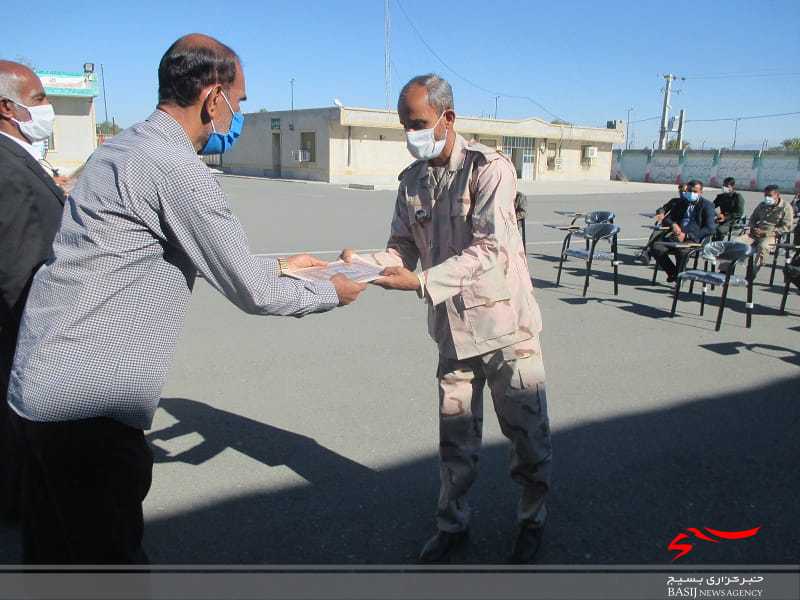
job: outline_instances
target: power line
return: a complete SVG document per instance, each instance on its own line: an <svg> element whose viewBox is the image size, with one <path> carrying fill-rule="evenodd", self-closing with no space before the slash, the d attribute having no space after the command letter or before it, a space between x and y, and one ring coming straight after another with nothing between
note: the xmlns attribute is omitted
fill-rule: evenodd
<svg viewBox="0 0 800 600"><path fill-rule="evenodd" d="M748 120L755 119L779 117L796 115L800 115L800 110L795 112L779 113L771 114L735 117L723 118L701 119L687 119L687 122L709 122L732 121Z"/></svg>
<svg viewBox="0 0 800 600"><path fill-rule="evenodd" d="M630 120L630 124L634 124L644 122L655 120L660 118L661 117L657 115L657 116L631 121Z"/></svg>
<svg viewBox="0 0 800 600"><path fill-rule="evenodd" d="M400 0L395 0L398 6L414 32L421 42L436 59L447 69L460 79L475 88L493 96L498 96L513 99L517 99L526 100L534 104L546 113L556 119L562 119L539 102L530 96L515 95L502 93L484 87L462 75L448 64L427 42L412 21L402 4Z"/></svg>
<svg viewBox="0 0 800 600"><path fill-rule="evenodd" d="M749 78L790 77L795 77L800 76L800 72L786 72L782 73L772 72L751 72L749 73L726 73L702 75L689 75L684 78L688 80L709 79Z"/></svg>

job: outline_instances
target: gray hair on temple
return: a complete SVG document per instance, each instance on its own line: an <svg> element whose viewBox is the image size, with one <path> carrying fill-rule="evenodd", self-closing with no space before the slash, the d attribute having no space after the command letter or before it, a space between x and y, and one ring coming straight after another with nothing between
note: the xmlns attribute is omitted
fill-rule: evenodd
<svg viewBox="0 0 800 600"><path fill-rule="evenodd" d="M440 114L447 110L453 110L454 106L453 95L451 86L447 80L434 73L430 73L417 76L408 81L401 90L398 102L398 107L404 103L409 89L414 86L425 86L427 93L429 105L433 107Z"/></svg>

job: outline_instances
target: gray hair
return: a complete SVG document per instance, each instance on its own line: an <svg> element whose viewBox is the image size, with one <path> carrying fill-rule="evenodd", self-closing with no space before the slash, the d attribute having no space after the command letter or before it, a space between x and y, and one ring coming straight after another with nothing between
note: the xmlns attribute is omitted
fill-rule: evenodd
<svg viewBox="0 0 800 600"><path fill-rule="evenodd" d="M417 76L408 81L401 90L398 102L398 108L405 102L408 91L415 86L421 86L426 87L428 103L432 107L440 114L447 110L454 110L453 92L451 86L447 80L434 73L430 73Z"/></svg>
<svg viewBox="0 0 800 600"><path fill-rule="evenodd" d="M19 101L21 95L24 78L19 73L0 69L0 97L4 97L15 101Z"/></svg>

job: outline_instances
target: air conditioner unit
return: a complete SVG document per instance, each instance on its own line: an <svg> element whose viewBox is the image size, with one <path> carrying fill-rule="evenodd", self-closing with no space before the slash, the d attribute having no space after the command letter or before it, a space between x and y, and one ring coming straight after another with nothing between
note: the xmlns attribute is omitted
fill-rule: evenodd
<svg viewBox="0 0 800 600"><path fill-rule="evenodd" d="M302 149L298 149L291 152L291 158L298 162L310 162L310 151Z"/></svg>
<svg viewBox="0 0 800 600"><path fill-rule="evenodd" d="M598 156L598 148L593 146L587 146L584 150L584 158L589 159L596 159Z"/></svg>

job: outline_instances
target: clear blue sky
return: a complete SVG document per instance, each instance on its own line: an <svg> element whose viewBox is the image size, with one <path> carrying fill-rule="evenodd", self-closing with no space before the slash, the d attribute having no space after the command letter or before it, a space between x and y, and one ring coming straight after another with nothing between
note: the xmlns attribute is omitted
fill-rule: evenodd
<svg viewBox="0 0 800 600"><path fill-rule="evenodd" d="M607 119L625 119L626 109L633 106L632 121L660 114L662 74L709 75L736 73L800 73L800 0L653 1L599 2L595 0L530 1L526 0L454 1L400 0L427 44L458 73L482 87L510 95L531 96L554 113L577 124L604 126ZM0 45L0 57L26 57L40 69L79 70L86 61L104 64L110 116L127 126L147 116L156 102L158 60L169 44L182 34L195 31L211 34L234 48L244 60L249 99L244 110L289 108L289 79L295 78L295 107L331 106L334 96L351 106L384 107L383 0L324 0L221 3L136 0L127 2L26 2L16 22L6 19ZM734 77L687 80L676 85L673 109L685 108L690 119L753 115L800 111L800 75L776 77ZM393 69L392 90L395 96L402 82L419 72L438 71L453 82L458 114L494 113L494 95L472 87L442 65L418 39L395 0L391 0ZM741 121L736 145L759 145L764 137L772 145L787 137L800 136L800 116ZM687 123L687 139L696 147L731 143L734 123ZM500 98L499 118L552 117L527 100ZM657 136L658 119L632 126L637 147L649 145ZM98 98L98 119L103 119L102 98Z"/></svg>

